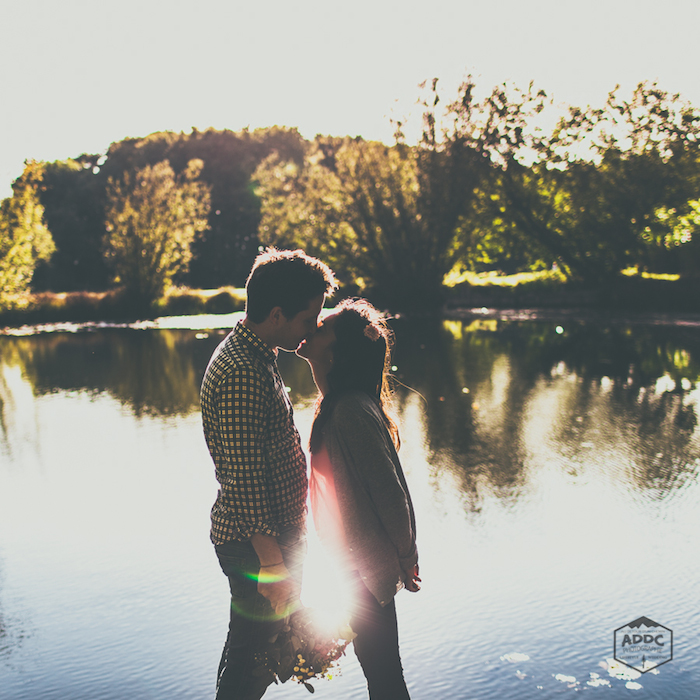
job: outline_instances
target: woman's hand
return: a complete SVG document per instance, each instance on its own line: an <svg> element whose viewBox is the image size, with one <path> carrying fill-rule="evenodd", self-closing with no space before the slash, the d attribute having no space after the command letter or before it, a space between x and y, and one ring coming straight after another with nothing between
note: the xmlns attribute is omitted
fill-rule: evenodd
<svg viewBox="0 0 700 700"><path fill-rule="evenodd" d="M405 586L408 591L414 592L418 592L421 588L419 584L421 582L421 578L419 576L419 568L417 563L413 568L413 570L410 575L408 575L405 582Z"/></svg>

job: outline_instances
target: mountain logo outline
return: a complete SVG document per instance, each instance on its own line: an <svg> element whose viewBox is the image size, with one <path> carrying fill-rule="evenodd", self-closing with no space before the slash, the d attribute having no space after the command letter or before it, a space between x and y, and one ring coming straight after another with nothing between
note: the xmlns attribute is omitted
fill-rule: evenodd
<svg viewBox="0 0 700 700"><path fill-rule="evenodd" d="M673 659L673 633L671 629L654 621L647 617L642 616L614 630L614 659L643 674L668 662Z"/></svg>

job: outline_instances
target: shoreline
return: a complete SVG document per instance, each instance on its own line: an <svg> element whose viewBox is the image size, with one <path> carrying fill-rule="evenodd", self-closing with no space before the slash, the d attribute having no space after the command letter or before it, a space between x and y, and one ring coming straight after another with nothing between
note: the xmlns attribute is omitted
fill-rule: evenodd
<svg viewBox="0 0 700 700"><path fill-rule="evenodd" d="M482 307L478 308L447 308L441 316L447 320L478 321L479 319L515 322L525 322L529 321L566 323L566 322L595 323L602 325L652 325L657 326L700 327L700 313L677 312L665 313L650 311L630 311L622 309L596 309L576 307L560 308L545 307L515 308L511 309Z"/></svg>
<svg viewBox="0 0 700 700"><path fill-rule="evenodd" d="M510 323L531 322L565 324L594 324L600 326L645 326L687 328L691 329L700 328L700 313L677 312L673 313L662 313L650 311L627 311L619 309L595 309L576 307L565 308L537 307L520 308L456 307L445 307L435 316L441 320L468 323L478 329L480 322L491 322L498 321ZM135 330L183 330L214 331L231 329L242 315L242 309L226 313L204 313L156 316L151 318L102 320L58 320L0 326L0 335L17 337L58 332L73 333L111 328L129 328ZM398 314L395 318L407 318L406 314Z"/></svg>
<svg viewBox="0 0 700 700"><path fill-rule="evenodd" d="M650 323L658 325L700 325L700 278L671 281L624 277L594 288L572 283L535 282L512 286L488 283L481 285L461 284L445 290L445 304L432 311L405 311L397 315L423 317L430 316L454 319L497 318L515 321L572 319L607 322ZM176 288L162 300L150 306L130 304L118 290L103 292L44 292L31 295L25 300L25 307L0 312L0 333L23 327L62 323L95 324L127 324L152 321L159 318L210 315L223 315L243 311L245 306L245 290L231 287L206 290Z"/></svg>

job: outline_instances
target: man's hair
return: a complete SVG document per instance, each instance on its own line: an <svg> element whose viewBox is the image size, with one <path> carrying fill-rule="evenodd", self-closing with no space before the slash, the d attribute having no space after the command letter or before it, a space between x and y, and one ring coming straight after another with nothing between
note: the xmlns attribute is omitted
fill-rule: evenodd
<svg viewBox="0 0 700 700"><path fill-rule="evenodd" d="M246 305L246 315L253 323L261 323L266 319L273 308L280 307L285 317L290 320L299 313L307 308L311 300L321 295L328 295L337 289L337 281L333 272L326 264L300 250L291 251L268 248L257 256L246 283L247 300Z"/></svg>

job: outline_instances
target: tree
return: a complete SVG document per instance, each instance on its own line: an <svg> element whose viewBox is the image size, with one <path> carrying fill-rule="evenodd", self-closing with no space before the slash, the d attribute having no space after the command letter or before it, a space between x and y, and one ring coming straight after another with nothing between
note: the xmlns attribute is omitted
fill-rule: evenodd
<svg viewBox="0 0 700 700"><path fill-rule="evenodd" d="M682 207L677 208L659 207L654 213L654 219L646 230L649 240L678 255L678 269L684 277L695 278L700 277L700 199L690 200Z"/></svg>
<svg viewBox="0 0 700 700"><path fill-rule="evenodd" d="M195 239L192 246L193 256L186 279L189 284L207 288L228 285L243 285L259 247L257 233L260 216L260 203L251 182L251 176L261 161L275 151L292 162L300 161L306 143L296 130L273 127L268 129L244 130L238 132L210 129L185 133L159 132L143 138L128 139L112 144L96 177L104 189L109 176L117 180L125 171L132 172L167 159L176 173L183 171L190 160L197 159L203 161L204 165L198 179L210 187L211 205L207 231Z"/></svg>
<svg viewBox="0 0 700 700"><path fill-rule="evenodd" d="M555 262L567 277L602 284L630 265L650 266L668 258L667 251L648 235L658 207L681 209L698 197L700 114L677 96L663 92L654 84L640 84L626 102L614 90L603 109L571 107L552 132L537 129L537 117L547 105L544 92L524 91L498 85L482 103L473 101L473 83L467 80L447 112L454 119L454 129L445 132L446 141L464 139L493 163L489 178L483 179L478 204L462 227L460 241L467 264L497 259L501 268L509 266L503 253L514 253L530 267L548 266Z"/></svg>
<svg viewBox="0 0 700 700"><path fill-rule="evenodd" d="M535 162L542 147L542 132L533 124L547 104L546 92L536 89L532 82L525 91L506 84L496 86L481 100L476 99L476 84L470 75L459 87L456 99L448 105L442 115L436 109L440 103L436 80L432 83L433 100L424 100L424 144L427 140L432 146L431 151L447 151L457 148L471 155L473 177L471 190L464 194L472 204L462 212L455 226L452 243L454 258L460 268L484 270L493 268L513 272L523 267L536 268L551 263L551 255L546 247L531 235L523 235L522 223L514 216L515 212L506 202L509 185L514 178L537 179L529 164ZM443 125L437 138L437 124Z"/></svg>
<svg viewBox="0 0 700 700"><path fill-rule="evenodd" d="M559 217L549 215L547 229L551 236L556 236L562 247L560 259L571 276L598 282L611 278L630 265L651 266L663 256L663 245L648 234L657 210L686 207L689 200L698 199L700 171L700 114L677 95L669 95L654 84L640 83L629 100L621 100L617 89L611 92L603 109L570 109L569 115L562 119L543 150L543 166L550 171L561 206L553 210ZM518 201L517 187L511 189L512 201Z"/></svg>
<svg viewBox="0 0 700 700"><path fill-rule="evenodd" d="M287 247L300 246L328 260L345 283L355 283L378 303L395 309L430 310L440 306L443 300L443 279L454 265L458 252L453 243L460 223L472 206L476 186L489 166L483 156L462 139L445 142L436 135L433 122L426 118L422 142L416 147L407 146L397 128L397 143L392 146L360 139L320 137L310 146L301 165L272 156L255 173L262 201L262 216L259 236L262 242Z"/></svg>
<svg viewBox="0 0 700 700"><path fill-rule="evenodd" d="M288 248L299 247L326 260L335 270L345 284L353 283L377 302L396 308L429 307L440 293L442 262L432 255L427 228L430 222L423 218L415 150L401 146L392 146L350 138L339 139L318 137L309 150L303 164L299 165L273 157L256 172L262 203L262 216L259 236L262 242Z"/></svg>
<svg viewBox="0 0 700 700"><path fill-rule="evenodd" d="M151 302L161 297L170 285L176 274L186 271L191 258L191 245L196 235L206 229L210 203L209 187L196 180L203 166L202 161L192 160L177 178L168 161L163 161L152 166L148 165L134 173L125 172L119 181L109 180L107 191L105 253L113 266L119 281L133 297L141 301Z"/></svg>
<svg viewBox="0 0 700 700"><path fill-rule="evenodd" d="M5 199L0 203L0 306L9 306L17 296L28 291L36 265L41 260L48 260L54 251L54 244L50 232L44 222L44 210L39 201L38 193L43 173L43 164L35 161L27 161L23 174L12 184L13 196Z"/></svg>
<svg viewBox="0 0 700 700"><path fill-rule="evenodd" d="M42 188L39 194L57 250L48 263L41 263L37 268L33 282L33 289L59 291L102 291L111 287L112 277L104 257L102 243L105 213L105 178L101 177L99 164L103 161L103 156L84 154L77 158L45 164Z"/></svg>
<svg viewBox="0 0 700 700"><path fill-rule="evenodd" d="M39 264L34 279L34 288L53 291L106 290L112 285L112 275L104 256L103 237L107 203L106 192L109 180L121 180L124 172L131 173L167 160L177 175L184 171L191 160L201 160L205 164L197 180L210 187L211 203L207 230L195 238L192 244L192 258L187 275L181 272L178 279L193 286L212 287L227 285L243 285L259 247L257 233L260 216L260 203L251 182L251 175L262 160L275 151L292 162L301 161L306 143L295 129L273 128L237 131L210 129L188 133L158 132L142 138L128 138L112 144L105 154L83 154L75 158L47 164L40 196L57 249L50 264Z"/></svg>
<svg viewBox="0 0 700 700"><path fill-rule="evenodd" d="M272 158L256 172L263 200L261 238L264 242L289 245L315 246L317 254L340 261L339 275L356 275L366 283L369 293L393 308L436 308L443 300L443 279L459 261L485 253L478 239L493 228L494 208L486 203L499 181L500 174L516 167L519 154L538 145L526 127L529 119L541 111L546 95L530 86L526 92L510 92L499 86L484 100L476 100L474 81L469 77L461 87L457 99L443 111L436 81L424 86L422 137L416 146L406 145L401 123L397 123L397 143L391 146L354 139L317 139L300 167ZM513 224L506 222L501 231L513 230ZM527 258L526 250L517 253Z"/></svg>
<svg viewBox="0 0 700 700"><path fill-rule="evenodd" d="M195 241L189 279L192 285L206 287L229 285L243 286L260 245L257 235L260 218L260 202L255 193L251 178L259 163L271 153L276 152L286 159L297 162L303 157L305 142L296 129L273 127L265 129L245 130L240 132L209 130L202 132L195 131L182 141L181 150L173 149L171 162L175 163L175 156L187 158L200 158L206 163L200 178L211 186L211 213L209 217L209 230Z"/></svg>

